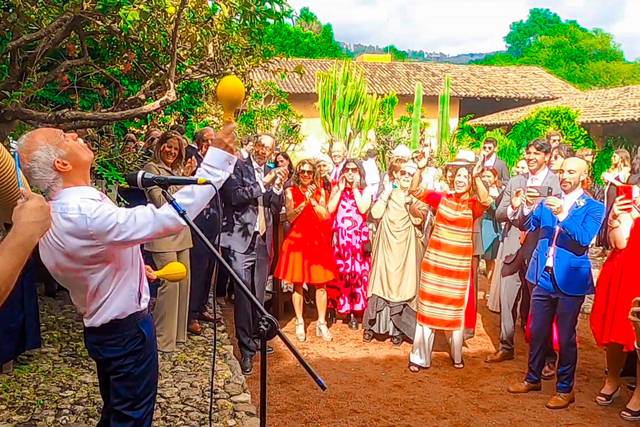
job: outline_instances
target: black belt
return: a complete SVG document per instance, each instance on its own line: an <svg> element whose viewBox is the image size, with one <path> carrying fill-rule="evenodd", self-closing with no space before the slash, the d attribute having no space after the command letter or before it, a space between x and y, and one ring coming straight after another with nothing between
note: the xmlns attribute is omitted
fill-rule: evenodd
<svg viewBox="0 0 640 427"><path fill-rule="evenodd" d="M90 334L97 335L107 335L129 330L136 325L141 320L147 316L149 312L147 308L121 319L114 319L105 324L95 327L85 327L85 331Z"/></svg>

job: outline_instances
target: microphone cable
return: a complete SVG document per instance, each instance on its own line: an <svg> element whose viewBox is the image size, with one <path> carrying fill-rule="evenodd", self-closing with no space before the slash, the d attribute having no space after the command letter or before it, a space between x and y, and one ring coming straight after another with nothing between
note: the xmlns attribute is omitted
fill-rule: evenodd
<svg viewBox="0 0 640 427"><path fill-rule="evenodd" d="M209 392L209 427L213 427L213 410L215 381L215 371L217 351L217 297L218 273L220 266L220 262L216 259L216 264L214 268L211 280L216 276L215 285L213 289L212 308L214 321L213 326L212 362ZM217 188L214 196L216 204L216 210L218 215L217 232L214 245L222 257L221 248L221 237L222 215L222 203L219 191ZM208 296L212 295L210 291Z"/></svg>

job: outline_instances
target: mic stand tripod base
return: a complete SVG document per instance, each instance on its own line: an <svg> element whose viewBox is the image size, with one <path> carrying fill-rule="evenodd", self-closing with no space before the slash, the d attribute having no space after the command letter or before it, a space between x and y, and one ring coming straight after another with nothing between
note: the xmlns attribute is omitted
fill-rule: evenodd
<svg viewBox="0 0 640 427"><path fill-rule="evenodd" d="M260 337L260 427L266 427L267 413L267 351L268 347L267 343L276 336L279 325L276 319L271 314L263 314L258 322L258 333Z"/></svg>

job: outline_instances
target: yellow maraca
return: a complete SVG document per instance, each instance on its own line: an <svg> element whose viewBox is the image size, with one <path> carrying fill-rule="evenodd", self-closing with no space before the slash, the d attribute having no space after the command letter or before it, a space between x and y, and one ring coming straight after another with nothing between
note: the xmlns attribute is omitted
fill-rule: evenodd
<svg viewBox="0 0 640 427"><path fill-rule="evenodd" d="M245 88L241 80L234 75L227 75L221 79L217 86L216 95L223 108L224 113L223 118L223 123L233 123L235 110L242 104L245 96Z"/></svg>
<svg viewBox="0 0 640 427"><path fill-rule="evenodd" d="M166 280L170 282L179 282L185 278L187 274L187 270L185 265L179 262L174 261L167 264L159 270L153 272L158 279L162 279Z"/></svg>

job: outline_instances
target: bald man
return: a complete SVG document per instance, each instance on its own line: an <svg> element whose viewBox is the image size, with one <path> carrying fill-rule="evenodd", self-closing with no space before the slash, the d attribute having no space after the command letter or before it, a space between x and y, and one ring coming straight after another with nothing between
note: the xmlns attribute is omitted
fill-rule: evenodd
<svg viewBox="0 0 640 427"><path fill-rule="evenodd" d="M51 201L51 228L40 241L39 248L42 261L55 279L69 291L71 300L83 319L85 344L89 355L96 363L99 386L103 404L99 426L152 426L158 379L157 344L153 320L148 310L149 290L139 244L177 233L185 227L185 223L168 203L159 208L152 205L123 208L117 206L91 185L90 172L94 154L77 134L50 128L41 128L28 133L19 139L18 148L24 172L30 183L44 192ZM232 172L236 163L234 125L227 125L213 142L196 174L211 181L214 186L185 186L173 195L192 219L208 204L216 191L213 187L220 188Z"/></svg>
<svg viewBox="0 0 640 427"><path fill-rule="evenodd" d="M507 390L511 393L524 393L541 390L541 376L545 361L545 350L548 338L551 334L553 321L557 318L559 341L559 357L557 373L556 394L547 402L546 407L552 409L566 408L575 401L573 389L577 359L576 328L578 317L585 295L593 293L593 279L588 251L590 243L599 230L604 218L604 206L582 190L582 184L588 177L588 165L583 159L571 157L565 159L559 172L560 184L562 191L561 197L540 198L535 190L528 190L526 194L522 189L516 191L511 201L511 206L517 213L516 225L523 231L539 231L539 239L528 268L526 277L534 286L531 299L531 340L527 373L524 381L510 386Z"/></svg>

